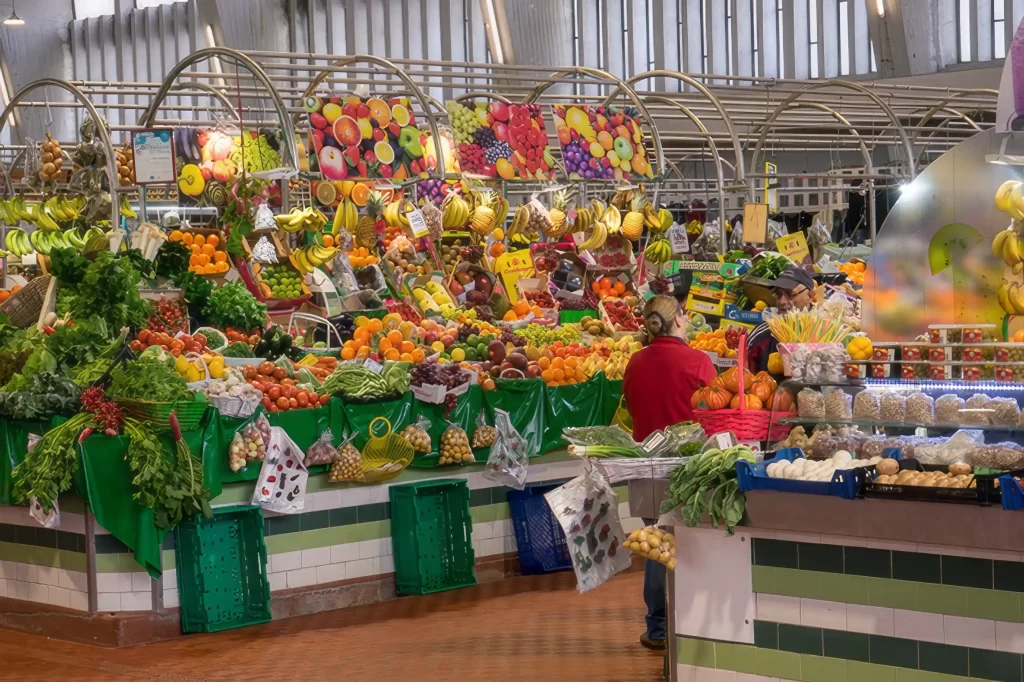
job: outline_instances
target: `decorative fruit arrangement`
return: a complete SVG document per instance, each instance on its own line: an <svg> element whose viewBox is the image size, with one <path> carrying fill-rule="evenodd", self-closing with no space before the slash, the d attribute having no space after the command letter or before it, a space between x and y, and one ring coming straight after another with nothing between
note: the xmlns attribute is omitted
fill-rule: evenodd
<svg viewBox="0 0 1024 682"><path fill-rule="evenodd" d="M639 331L640 327L643 323L643 318L639 315L635 313L635 308L624 301L612 299L606 299L601 302L603 310L616 331ZM635 296L630 298L637 300Z"/></svg>
<svg viewBox="0 0 1024 682"><path fill-rule="evenodd" d="M53 139L50 133L46 132L46 139L42 144L40 149L41 155L38 176L40 181L45 182L56 180L61 171L63 162L61 145L57 140Z"/></svg>
<svg viewBox="0 0 1024 682"><path fill-rule="evenodd" d="M554 105L556 131L561 146L564 165L571 179L637 179L654 177L652 164L648 161L644 141L644 136L637 117L639 113L636 109L572 104L574 105Z"/></svg>
<svg viewBox="0 0 1024 682"><path fill-rule="evenodd" d="M241 431L235 433L229 448L229 465L232 472L236 472L246 467L249 462L256 461L263 462L266 452L266 446L270 439L270 426L268 421L264 419L257 419L243 427Z"/></svg>
<svg viewBox="0 0 1024 682"><path fill-rule="evenodd" d="M311 172L319 171L326 180L343 180L347 178L380 178L402 180L428 172L433 164L425 158L426 136L419 131L408 98L396 97L386 101L378 96L363 100L358 97L321 97L313 95L304 99L304 106L309 116L311 145L314 153L310 158Z"/></svg>
<svg viewBox="0 0 1024 682"><path fill-rule="evenodd" d="M553 179L555 162L549 146L540 104L508 104L498 101L487 102L479 101L470 109L454 101L448 101L446 107L457 145L455 152L463 172L505 179Z"/></svg>
<svg viewBox="0 0 1024 682"><path fill-rule="evenodd" d="M653 526L648 526L632 532L623 545L633 553L644 558L661 563L670 571L677 566L675 540L671 533L663 531Z"/></svg>
<svg viewBox="0 0 1024 682"><path fill-rule="evenodd" d="M136 180L134 158L134 149L130 146L126 145L125 147L115 149L115 159L119 185L124 186L134 185Z"/></svg>
<svg viewBox="0 0 1024 682"><path fill-rule="evenodd" d="M229 270L229 259L220 235L213 233L207 234L196 232L184 231L175 229L169 235L170 241L182 243L192 251L189 262L189 270L197 274L210 275L223 274Z"/></svg>
<svg viewBox="0 0 1024 682"><path fill-rule="evenodd" d="M297 388L287 369L269 361L264 361L257 366L247 365L243 367L243 377L263 393L262 403L268 411L275 412L327 405L330 396Z"/></svg>
<svg viewBox="0 0 1024 682"><path fill-rule="evenodd" d="M293 299L302 295L303 278L292 266L280 263L276 265L265 266L261 268L259 274L261 291L265 297L279 299Z"/></svg>

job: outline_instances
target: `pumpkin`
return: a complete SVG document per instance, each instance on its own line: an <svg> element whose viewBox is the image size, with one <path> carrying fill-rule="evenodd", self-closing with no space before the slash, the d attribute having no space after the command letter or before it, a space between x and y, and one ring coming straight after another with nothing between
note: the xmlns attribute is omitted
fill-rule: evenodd
<svg viewBox="0 0 1024 682"><path fill-rule="evenodd" d="M762 400L755 395L748 393L743 396L746 409L755 410L760 410L763 406ZM735 395L730 404L733 409L738 409L740 406L740 395Z"/></svg>
<svg viewBox="0 0 1024 682"><path fill-rule="evenodd" d="M725 408L729 405L732 395L728 390L713 385L703 390L702 401L710 410L716 410Z"/></svg>
<svg viewBox="0 0 1024 682"><path fill-rule="evenodd" d="M732 367L720 375L723 380L723 384L726 390L735 393L739 391L739 367ZM754 375L744 368L743 373L744 386L747 390L750 388L754 379Z"/></svg>
<svg viewBox="0 0 1024 682"><path fill-rule="evenodd" d="M767 405L770 409L773 409L778 412L790 412L794 411L794 406L793 397L789 390L785 388L780 388L773 394L772 398Z"/></svg>
<svg viewBox="0 0 1024 682"><path fill-rule="evenodd" d="M725 384L725 381L722 374L716 376L710 381L709 387L716 387L724 390L728 390Z"/></svg>
<svg viewBox="0 0 1024 682"><path fill-rule="evenodd" d="M774 392L774 387L770 385L766 382L755 380L748 392L751 395L755 396L764 404L768 404L772 397Z"/></svg>
<svg viewBox="0 0 1024 682"><path fill-rule="evenodd" d="M773 377L766 372L762 371L756 374L754 378L754 382L758 384L758 382L767 384L773 392L777 387L777 383Z"/></svg>
<svg viewBox="0 0 1024 682"><path fill-rule="evenodd" d="M777 351L769 355L767 366L768 372L772 374L779 375L784 374L784 365L780 355Z"/></svg>
<svg viewBox="0 0 1024 682"><path fill-rule="evenodd" d="M704 388L698 388L693 394L691 398L691 408L700 408L703 398L703 394L706 389Z"/></svg>

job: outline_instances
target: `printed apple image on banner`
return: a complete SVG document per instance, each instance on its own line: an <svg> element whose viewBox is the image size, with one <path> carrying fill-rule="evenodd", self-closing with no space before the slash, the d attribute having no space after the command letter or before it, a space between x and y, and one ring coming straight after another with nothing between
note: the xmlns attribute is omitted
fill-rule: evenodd
<svg viewBox="0 0 1024 682"><path fill-rule="evenodd" d="M636 180L653 179L655 157L647 151L645 137L638 117L640 112L632 107L595 106L574 104L554 104L552 108L564 164L570 179Z"/></svg>
<svg viewBox="0 0 1024 682"><path fill-rule="evenodd" d="M555 178L555 161L550 148L540 105L477 101L471 108L450 100L446 105L455 141L454 152L462 172L510 180L542 180Z"/></svg>
<svg viewBox="0 0 1024 682"><path fill-rule="evenodd" d="M270 170L281 166L279 133L264 129L246 130L233 130L181 127L173 130L173 139L178 187L186 203L199 203L220 207L226 205L230 195L229 189L244 169L247 173Z"/></svg>
<svg viewBox="0 0 1024 682"><path fill-rule="evenodd" d="M341 180L359 178L375 178L401 181L413 176L425 176L437 166L433 158L426 158L427 134L419 130L408 98L369 98L330 96L311 96L306 98L304 105L309 117L310 172L319 171L325 180Z"/></svg>

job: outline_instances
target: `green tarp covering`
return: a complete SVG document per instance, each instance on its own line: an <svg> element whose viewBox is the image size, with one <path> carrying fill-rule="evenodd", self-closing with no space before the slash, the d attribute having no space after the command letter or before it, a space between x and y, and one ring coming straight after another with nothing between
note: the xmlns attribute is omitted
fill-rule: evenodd
<svg viewBox="0 0 1024 682"><path fill-rule="evenodd" d="M347 404L335 397L324 407L267 414L271 424L282 428L304 450L330 427L334 444L339 444L348 434L357 433L353 443L360 449L366 444L369 424L377 416L387 417L396 433L423 416L431 422L429 431L435 447L449 422L459 425L471 438L479 414L483 414L487 425L493 425L494 409L506 410L534 456L565 446L560 436L562 427L610 423L621 394L621 381L608 381L600 374L584 384L549 388L540 380L497 380L497 390L485 392L476 384L458 398L457 407L446 421L443 406L419 402L409 392L400 399L377 403ZM133 499L132 476L125 461L126 437L91 436L80 447L80 468L74 479L74 492L87 501L99 524L133 551L136 561L155 577L161 572L160 546L167 531L155 527L153 510L141 507ZM256 462L239 472L231 472L228 466L228 447L236 430L264 412L262 407L248 420L221 416L214 407L207 407L200 429L182 434L191 451L202 459L204 482L214 498L220 494L222 483L255 480L261 468ZM47 422L0 419L0 503L12 504L12 470L25 458L29 433L41 434L63 419ZM412 466L429 468L436 467L437 452L418 456ZM169 434L162 437L168 457L173 457L174 446ZM477 462L487 460L488 447L476 451ZM328 466L312 467L312 473L324 471Z"/></svg>

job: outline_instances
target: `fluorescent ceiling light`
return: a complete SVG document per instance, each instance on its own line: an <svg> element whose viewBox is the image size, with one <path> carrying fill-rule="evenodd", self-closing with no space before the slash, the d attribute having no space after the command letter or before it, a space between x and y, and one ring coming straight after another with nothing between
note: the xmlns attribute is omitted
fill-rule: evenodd
<svg viewBox="0 0 1024 682"><path fill-rule="evenodd" d="M7 26L21 26L25 24L25 21L19 17L16 13L16 8L12 2L12 12L10 16L3 21L3 24Z"/></svg>
<svg viewBox="0 0 1024 682"><path fill-rule="evenodd" d="M885 0L876 0L876 8L877 14L879 18L885 18Z"/></svg>

